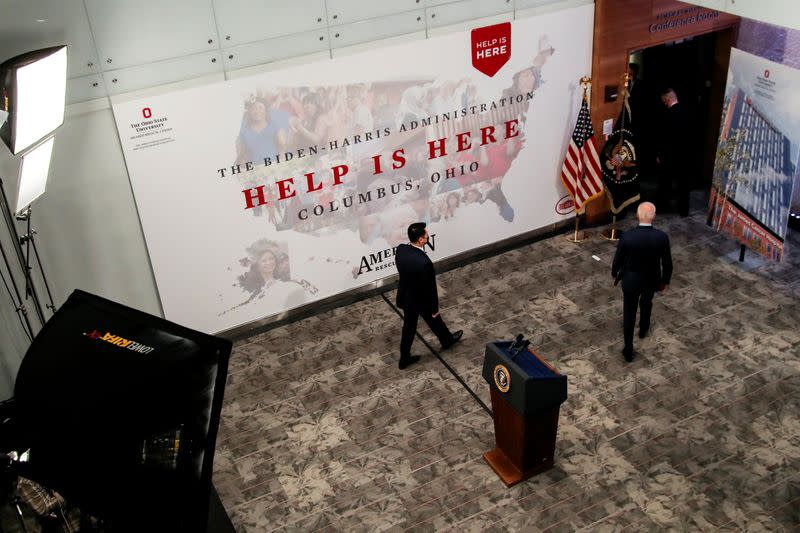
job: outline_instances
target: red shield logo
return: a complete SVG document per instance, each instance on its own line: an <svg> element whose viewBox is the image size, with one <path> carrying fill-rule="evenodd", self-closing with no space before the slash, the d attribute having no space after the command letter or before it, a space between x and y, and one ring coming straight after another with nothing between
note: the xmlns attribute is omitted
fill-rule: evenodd
<svg viewBox="0 0 800 533"><path fill-rule="evenodd" d="M495 25L473 29L471 33L471 43L472 65L479 71L492 78L511 58L511 23L507 22Z"/></svg>

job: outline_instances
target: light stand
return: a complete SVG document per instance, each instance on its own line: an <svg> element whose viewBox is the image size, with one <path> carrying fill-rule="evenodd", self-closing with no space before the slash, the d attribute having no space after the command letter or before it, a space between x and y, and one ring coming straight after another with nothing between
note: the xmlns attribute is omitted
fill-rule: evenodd
<svg viewBox="0 0 800 533"><path fill-rule="evenodd" d="M0 271L0 277L4 286L9 295L24 331L29 340L33 339L34 333L28 315L27 310L23 302L18 288L6 253L0 240L0 254L8 272L11 285L9 287L9 282Z"/></svg>
<svg viewBox="0 0 800 533"><path fill-rule="evenodd" d="M25 278L25 301L30 297L37 316L42 326L46 323L45 315L31 275L30 256L30 246L33 244L41 275L50 296L50 291L43 271L41 262L32 237L35 232L30 226L30 206L26 210L26 214L21 214L19 219L28 221L28 233L22 237L18 236L14 219L2 181L0 179L0 194L2 198L0 205L10 235L12 239L19 264ZM26 314L21 299L18 294L19 306L22 306L22 312ZM54 311L51 296L49 308ZM13 275L9 269L10 276L14 285ZM27 254L23 249L23 244L26 245ZM29 331L33 334L32 328L28 327Z"/></svg>
<svg viewBox="0 0 800 533"><path fill-rule="evenodd" d="M56 311L51 291L48 284L36 243L34 237L38 233L35 229L31 227L31 222L32 206L29 205L25 211L16 216L17 220L23 221L27 221L27 233L19 238L19 242L20 246L26 244L26 268L30 271L30 248L32 246L42 280L46 289L49 302L44 305L53 313Z"/></svg>
<svg viewBox="0 0 800 533"><path fill-rule="evenodd" d="M18 220L27 222L27 232L20 238L13 210L0 178L0 209L12 240L18 263L25 279L24 300L31 299L33 309L43 327L46 321L45 313L32 276L31 253L32 247L50 302L47 307L54 311L52 296L33 237L36 232L30 226L30 204L44 192L51 161L55 130L63 124L65 113L67 66L67 45L60 45L29 52L10 58L0 64L0 141L6 144L12 155L20 157L20 172L15 205ZM30 340L35 336L7 254L3 251L3 259L10 278L10 286L4 277L3 281Z"/></svg>

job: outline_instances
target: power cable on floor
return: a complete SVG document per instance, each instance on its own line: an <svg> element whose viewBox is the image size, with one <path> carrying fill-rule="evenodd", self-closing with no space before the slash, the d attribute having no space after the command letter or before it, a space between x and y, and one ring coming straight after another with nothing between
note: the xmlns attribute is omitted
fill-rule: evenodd
<svg viewBox="0 0 800 533"><path fill-rule="evenodd" d="M423 338L421 334L417 331L416 336L428 349L459 382L472 396L485 411L491 416L493 416L492 411L466 383L463 379L435 349ZM403 319L403 313L387 298L385 292L380 295L388 305Z"/></svg>

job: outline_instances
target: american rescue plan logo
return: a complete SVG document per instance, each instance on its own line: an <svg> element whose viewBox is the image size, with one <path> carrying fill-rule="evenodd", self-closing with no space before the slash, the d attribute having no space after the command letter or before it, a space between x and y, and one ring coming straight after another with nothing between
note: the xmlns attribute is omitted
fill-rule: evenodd
<svg viewBox="0 0 800 533"><path fill-rule="evenodd" d="M500 24L473 29L471 33L471 48L472 64L474 68L492 78L509 60L511 56L511 22L506 22Z"/></svg>
<svg viewBox="0 0 800 533"><path fill-rule="evenodd" d="M100 340L116 346L142 354L148 354L152 352L154 348L117 335L115 335L110 332L103 333L100 331L95 329L90 333L83 333L83 335L91 339Z"/></svg>
<svg viewBox="0 0 800 533"><path fill-rule="evenodd" d="M575 211L575 204L573 199L570 195L566 195L560 199L555 206L555 210L557 214L564 215L572 213Z"/></svg>
<svg viewBox="0 0 800 533"><path fill-rule="evenodd" d="M382 250L376 253L372 253L362 256L359 262L359 266L353 270L353 277L356 278L363 273L387 269L395 266L394 258L396 254L397 247ZM430 234L426 246L431 251L435 251L435 242L436 234Z"/></svg>
<svg viewBox="0 0 800 533"><path fill-rule="evenodd" d="M504 393L509 392L511 385L511 379L510 374L507 368L503 364L499 364L495 366L493 373L494 379L495 384L500 391Z"/></svg>

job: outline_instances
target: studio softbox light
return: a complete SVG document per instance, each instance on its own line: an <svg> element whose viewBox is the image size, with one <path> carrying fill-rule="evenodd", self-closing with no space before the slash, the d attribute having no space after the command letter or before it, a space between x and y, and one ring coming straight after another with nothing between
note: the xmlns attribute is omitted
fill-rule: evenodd
<svg viewBox="0 0 800 533"><path fill-rule="evenodd" d="M30 52L11 58L0 65L0 109L8 113L8 118L0 129L0 136L12 153L16 155L51 133L63 123L64 117L67 70L67 46L58 46Z"/></svg>
<svg viewBox="0 0 800 533"><path fill-rule="evenodd" d="M31 459L26 465L26 476L62 494L66 500L86 513L103 519L107 531L140 533L162 531L194 533L206 532L213 462L231 342L177 325L161 318L76 289L34 338L20 366L14 386L20 441L28 443Z"/></svg>
<svg viewBox="0 0 800 533"><path fill-rule="evenodd" d="M19 174L17 198L15 210L15 214L19 214L27 208L31 203L45 193L55 136L51 136L34 148L29 151L22 157Z"/></svg>

